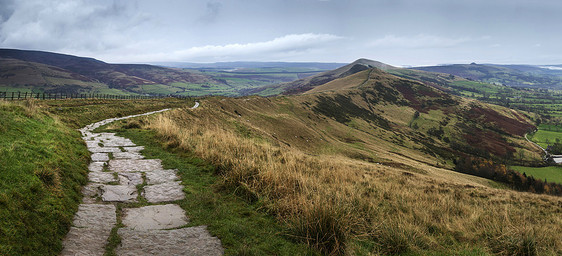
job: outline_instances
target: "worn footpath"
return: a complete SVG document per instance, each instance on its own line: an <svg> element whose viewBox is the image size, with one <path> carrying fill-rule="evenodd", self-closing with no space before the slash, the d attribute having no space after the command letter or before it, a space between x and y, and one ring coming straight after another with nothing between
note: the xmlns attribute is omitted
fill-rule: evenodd
<svg viewBox="0 0 562 256"><path fill-rule="evenodd" d="M168 109L137 115L109 119L88 125L80 130L91 154L92 162L89 167L89 182L83 189L84 198L74 218L73 224L63 243L62 255L104 255L106 245L112 229L118 225L117 233L122 241L115 251L116 255L223 255L223 249L219 239L210 235L205 226L185 227L189 220L182 208L172 202L184 199L183 188L175 170L164 170L160 159L145 159L141 152L144 148L133 143L129 139L117 136L113 133L94 133L94 129L114 121L166 111ZM140 201L148 202L147 207L127 208L131 203ZM122 216L120 226L117 222L117 216Z"/></svg>

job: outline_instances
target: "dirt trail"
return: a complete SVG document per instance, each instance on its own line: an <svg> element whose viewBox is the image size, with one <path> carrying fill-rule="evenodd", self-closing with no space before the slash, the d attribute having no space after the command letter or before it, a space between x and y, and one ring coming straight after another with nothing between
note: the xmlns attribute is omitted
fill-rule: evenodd
<svg viewBox="0 0 562 256"><path fill-rule="evenodd" d="M160 159L145 159L141 152L145 148L136 145L127 138L117 136L113 133L93 133L95 129L111 122L134 117L153 114L169 110L165 109L143 114L105 120L86 126L80 130L91 153L92 162L89 167L89 182L83 189L83 202L74 218L73 224L63 243L64 248L61 255L104 255L107 241L113 228L118 227L117 232L121 239L121 244L115 249L116 255L223 255L223 249L219 239L210 235L205 226L183 227L190 222L183 209L172 202L186 198L176 170L164 170ZM128 208L127 203L137 202L145 199L149 203L139 207ZM117 215L122 216L119 224ZM193 109L200 105L197 101Z"/></svg>

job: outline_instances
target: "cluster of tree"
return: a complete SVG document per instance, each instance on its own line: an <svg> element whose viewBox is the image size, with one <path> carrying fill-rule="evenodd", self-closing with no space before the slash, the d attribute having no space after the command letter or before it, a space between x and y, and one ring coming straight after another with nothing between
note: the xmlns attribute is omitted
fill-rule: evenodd
<svg viewBox="0 0 562 256"><path fill-rule="evenodd" d="M557 140L554 144L548 145L546 150L551 154L556 155L561 155L562 153L562 143L560 143L558 139Z"/></svg>
<svg viewBox="0 0 562 256"><path fill-rule="evenodd" d="M527 191L537 193L541 193L562 196L562 185L544 180L536 179L531 176L527 176L516 171L511 170L502 164L497 164L490 160L472 157L462 157L455 161L455 171L485 178L500 182L507 184L515 189L522 191Z"/></svg>

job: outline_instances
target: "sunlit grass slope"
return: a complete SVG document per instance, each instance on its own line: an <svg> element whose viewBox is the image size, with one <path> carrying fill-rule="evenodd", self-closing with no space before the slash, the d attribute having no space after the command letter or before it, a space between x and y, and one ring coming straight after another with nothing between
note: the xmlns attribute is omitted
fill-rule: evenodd
<svg viewBox="0 0 562 256"><path fill-rule="evenodd" d="M305 242L327 254L447 254L481 255L486 254L513 255L554 255L562 252L562 223L561 215L562 198L491 188L495 184L487 180L450 171L451 165L444 159L421 149L415 139L394 128L401 123L406 125L413 116L397 117L396 113L414 113L406 108L384 104L376 109L388 122L386 127L384 121L366 115L337 121L338 116L332 117L311 110L319 102L303 97L273 98L211 99L203 102L202 107L194 110L183 109L170 112L151 120L147 126L157 132L168 146L192 152L219 167L223 187L232 188L240 195L264 205L265 209L290 228L288 235ZM421 115L426 119L441 118L428 112ZM373 122L379 122L379 126L372 126Z"/></svg>

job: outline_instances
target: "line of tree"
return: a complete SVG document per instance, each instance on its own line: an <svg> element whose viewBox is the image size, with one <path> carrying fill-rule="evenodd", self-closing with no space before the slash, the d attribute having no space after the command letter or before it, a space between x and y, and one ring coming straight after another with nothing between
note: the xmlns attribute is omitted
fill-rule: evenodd
<svg viewBox="0 0 562 256"><path fill-rule="evenodd" d="M505 165L495 163L490 160L468 156L466 157L461 157L455 161L455 171L485 178L500 182L507 184L516 190L525 191L536 193L541 193L562 196L562 184L544 181L531 176L527 176L516 171L508 169Z"/></svg>

